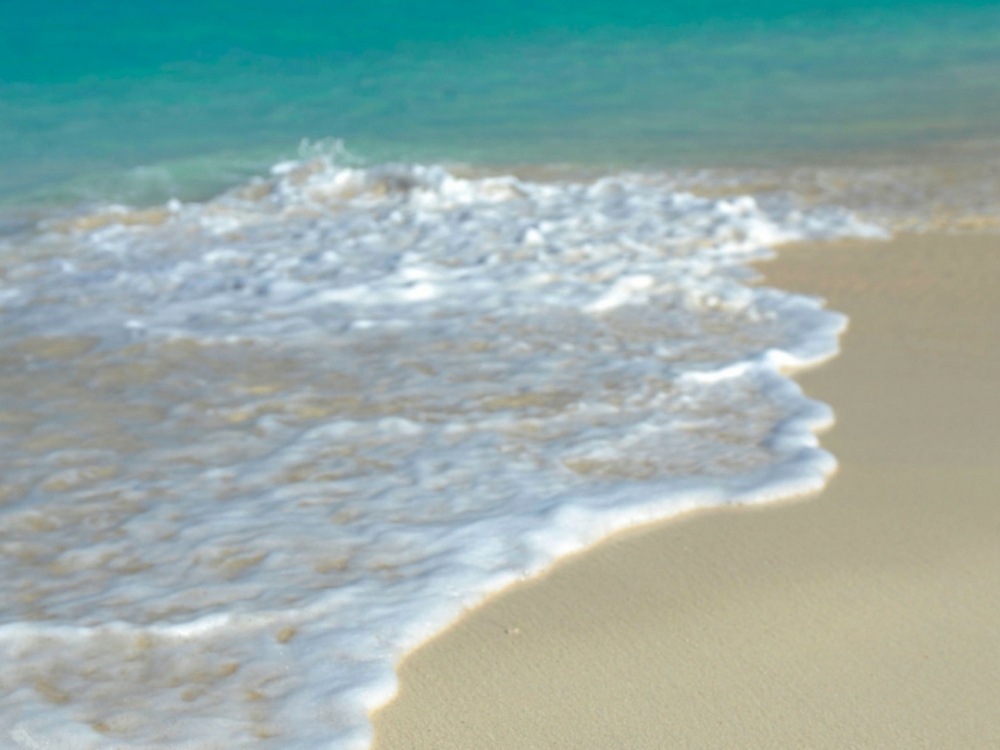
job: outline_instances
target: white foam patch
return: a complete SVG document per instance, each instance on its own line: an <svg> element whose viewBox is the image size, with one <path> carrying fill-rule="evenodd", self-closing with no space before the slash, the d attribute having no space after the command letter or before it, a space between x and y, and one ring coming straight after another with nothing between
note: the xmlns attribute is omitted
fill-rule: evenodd
<svg viewBox="0 0 1000 750"><path fill-rule="evenodd" d="M0 475L0 719L7 745L20 748L363 748L371 740L367 714L394 694L396 661L484 597L621 528L703 506L764 501L819 489L835 465L813 434L832 417L781 372L834 355L845 319L812 299L754 285L748 262L768 257L767 246L788 240L875 232L842 213L770 215L748 198L709 200L671 191L658 176L624 175L585 184L534 184L510 178L460 179L437 167L342 169L321 161L278 164L272 176L207 203L141 211L108 208L0 247L0 376L5 395Z"/></svg>

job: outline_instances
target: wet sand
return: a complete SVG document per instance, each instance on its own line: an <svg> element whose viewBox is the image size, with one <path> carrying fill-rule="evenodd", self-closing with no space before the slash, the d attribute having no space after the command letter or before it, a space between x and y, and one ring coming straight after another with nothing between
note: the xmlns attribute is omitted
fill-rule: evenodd
<svg viewBox="0 0 1000 750"><path fill-rule="evenodd" d="M807 393L834 406L838 423L821 441L841 462L830 487L814 498L764 507L704 511L621 534L560 564L543 576L506 590L404 659L398 698L374 715L377 750L461 750L557 748L796 748L1000 748L1000 236L903 236L890 242L789 247L762 269L769 284L821 296L852 318L840 358L798 377Z"/></svg>

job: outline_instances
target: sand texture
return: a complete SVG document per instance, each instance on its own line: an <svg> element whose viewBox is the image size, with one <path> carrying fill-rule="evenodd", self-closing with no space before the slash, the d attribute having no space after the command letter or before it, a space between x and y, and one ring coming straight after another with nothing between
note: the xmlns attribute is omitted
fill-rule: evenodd
<svg viewBox="0 0 1000 750"><path fill-rule="evenodd" d="M403 661L399 697L375 715L377 750L461 750L559 748L1000 748L1000 239L995 236L904 236L891 242L792 247L763 269L769 284L823 296L852 319L840 358L799 378L808 393L834 406L838 422L822 441L842 462L838 475L820 497L768 507L706 511L623 534L557 565L550 573L501 593Z"/></svg>

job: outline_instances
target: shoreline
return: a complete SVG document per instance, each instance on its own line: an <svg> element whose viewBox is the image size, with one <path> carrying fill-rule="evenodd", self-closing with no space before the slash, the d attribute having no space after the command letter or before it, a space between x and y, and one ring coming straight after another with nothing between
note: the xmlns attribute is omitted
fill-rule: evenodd
<svg viewBox="0 0 1000 750"><path fill-rule="evenodd" d="M686 746L749 748L923 746L996 747L1000 742L1000 683L991 677L1000 671L1000 556L994 540L1000 524L1000 469L993 465L1000 439L1000 335L990 329L1000 310L990 279L1000 278L1000 238L992 235L905 235L888 242L840 242L782 248L776 261L760 266L769 285L826 297L830 307L852 318L839 358L796 376L808 395L832 405L838 422L820 441L839 458L840 470L819 497L755 507L703 510L618 534L537 577L503 591L403 659L398 697L373 715L376 750L400 748Z"/></svg>

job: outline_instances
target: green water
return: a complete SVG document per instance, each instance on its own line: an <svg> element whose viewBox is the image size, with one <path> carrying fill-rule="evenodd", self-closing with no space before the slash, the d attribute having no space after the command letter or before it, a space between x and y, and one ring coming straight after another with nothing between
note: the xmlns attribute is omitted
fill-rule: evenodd
<svg viewBox="0 0 1000 750"><path fill-rule="evenodd" d="M873 158L889 152L1000 137L1000 3L716 2L611 2L548 0L527 4L389 0L363 2L184 0L168 3L129 3L110 0L4 0L0 30L0 201L64 201L108 197L135 202L206 196L295 152L301 139L339 137L363 160L407 159L488 164L561 163L604 165L761 165Z"/></svg>

